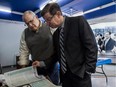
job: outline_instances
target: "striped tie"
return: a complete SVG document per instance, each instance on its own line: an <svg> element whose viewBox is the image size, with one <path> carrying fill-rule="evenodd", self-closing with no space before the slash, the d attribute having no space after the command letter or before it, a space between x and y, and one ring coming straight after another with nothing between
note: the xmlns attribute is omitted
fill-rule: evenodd
<svg viewBox="0 0 116 87"><path fill-rule="evenodd" d="M61 56L60 54L61 59L60 57L61 65L61 70L64 75L67 70L66 65L66 58L64 52L64 36L63 27L60 31L60 36L59 40L60 48Z"/></svg>

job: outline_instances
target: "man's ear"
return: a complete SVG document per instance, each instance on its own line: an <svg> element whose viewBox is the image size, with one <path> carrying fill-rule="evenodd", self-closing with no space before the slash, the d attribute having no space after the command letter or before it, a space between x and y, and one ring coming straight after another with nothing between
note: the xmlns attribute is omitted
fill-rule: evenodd
<svg viewBox="0 0 116 87"><path fill-rule="evenodd" d="M61 12L59 11L56 12L57 17L60 17L61 16Z"/></svg>
<svg viewBox="0 0 116 87"><path fill-rule="evenodd" d="M58 11L55 13L60 16L62 14L60 13L62 12Z"/></svg>

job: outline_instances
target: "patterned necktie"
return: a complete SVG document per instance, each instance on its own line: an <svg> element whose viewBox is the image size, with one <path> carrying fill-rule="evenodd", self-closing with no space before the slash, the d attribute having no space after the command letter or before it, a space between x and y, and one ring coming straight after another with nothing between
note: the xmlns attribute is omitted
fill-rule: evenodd
<svg viewBox="0 0 116 87"><path fill-rule="evenodd" d="M62 27L60 31L60 36L59 40L60 48L61 55L60 56L61 66L61 70L63 74L65 74L67 70L66 65L66 58L64 52L64 31Z"/></svg>

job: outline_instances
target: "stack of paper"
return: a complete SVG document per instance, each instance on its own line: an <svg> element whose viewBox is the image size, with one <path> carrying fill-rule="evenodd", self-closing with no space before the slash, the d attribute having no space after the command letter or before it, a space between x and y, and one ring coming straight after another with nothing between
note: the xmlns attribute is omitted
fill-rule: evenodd
<svg viewBox="0 0 116 87"><path fill-rule="evenodd" d="M37 72L36 68L31 67L27 67L25 68L24 68L8 72L4 73L3 77L2 75L1 77L5 79L6 84L10 87L15 87L19 86L30 85L32 87L59 87L61 86L57 86L52 83L42 75L38 75Z"/></svg>

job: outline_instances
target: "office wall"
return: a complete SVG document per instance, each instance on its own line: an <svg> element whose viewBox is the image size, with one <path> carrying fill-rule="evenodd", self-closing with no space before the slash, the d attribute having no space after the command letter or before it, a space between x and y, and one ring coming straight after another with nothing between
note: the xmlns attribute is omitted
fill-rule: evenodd
<svg viewBox="0 0 116 87"><path fill-rule="evenodd" d="M103 23L99 23L91 25L91 26L93 30L96 34L100 34L104 35L105 32L110 31L112 33L116 33L116 22L105 22Z"/></svg>
<svg viewBox="0 0 116 87"><path fill-rule="evenodd" d="M25 28L24 23L20 22L6 21L0 20L0 64L2 64L2 66L7 66L16 64L16 56L19 52L19 46L21 34L24 29Z"/></svg>

